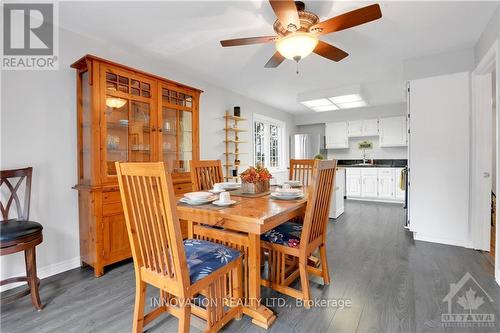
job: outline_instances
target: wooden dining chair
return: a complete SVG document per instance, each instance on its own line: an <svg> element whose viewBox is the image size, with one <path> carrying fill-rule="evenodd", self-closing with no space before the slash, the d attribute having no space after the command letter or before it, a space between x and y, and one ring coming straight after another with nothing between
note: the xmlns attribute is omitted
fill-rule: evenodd
<svg viewBox="0 0 500 333"><path fill-rule="evenodd" d="M223 176L222 169L222 165L220 160L190 160L190 164L191 176L193 184L193 191L206 191L212 189L215 183L219 183L224 181Z"/></svg>
<svg viewBox="0 0 500 333"><path fill-rule="evenodd" d="M311 185L308 194L307 205L303 224L287 222L267 232L261 236L261 246L268 254L268 263L267 278L262 280L262 285L272 288L277 291L304 301L304 306L309 308L310 293L308 273L322 277L325 285L330 284L326 247L326 234L330 202L336 169L336 160L316 160L313 167ZM308 265L308 257L319 248L321 267L318 268ZM301 290L294 289L289 285L299 277L301 282ZM290 260L291 256L296 260Z"/></svg>
<svg viewBox="0 0 500 333"><path fill-rule="evenodd" d="M290 159L289 180L296 180L301 182L305 186L309 186L311 182L313 167L315 160L313 159Z"/></svg>
<svg viewBox="0 0 500 333"><path fill-rule="evenodd" d="M191 314L206 321L206 332L216 332L232 319L241 317L242 307L239 301L241 297L242 261L240 252L220 244L194 239L182 240L180 225L176 210L176 200L170 173L166 172L163 163L124 163L116 162L117 175L134 264L136 280L136 294L133 324L133 332L142 332L144 326L165 311L179 318L179 332L189 332ZM147 284L160 289L161 302L159 307L144 315ZM205 300L206 307L199 306L194 300Z"/></svg>
<svg viewBox="0 0 500 333"><path fill-rule="evenodd" d="M43 306L40 300L39 291L40 280L37 276L35 247L43 241L42 231L43 227L40 223L29 220L30 200L31 194L32 168L26 168L0 171L0 190L4 189L7 194L5 203L0 201L0 209L2 216L0 223L0 256L6 255L22 251L24 252L26 271L27 276L10 278L0 281L0 285L26 281L28 284L28 288L2 298L1 304L7 303L11 301L30 294L33 305L36 309L41 310ZM13 203L16 208L18 214L14 217L10 216L10 209ZM22 205L19 196L24 181L24 200Z"/></svg>

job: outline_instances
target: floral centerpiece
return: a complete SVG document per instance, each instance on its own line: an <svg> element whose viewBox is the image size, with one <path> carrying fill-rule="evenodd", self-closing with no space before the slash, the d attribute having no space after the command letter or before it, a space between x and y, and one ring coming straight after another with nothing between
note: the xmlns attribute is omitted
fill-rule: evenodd
<svg viewBox="0 0 500 333"><path fill-rule="evenodd" d="M240 177L242 182L242 193L248 193L255 194L269 191L269 182L272 177L270 173L267 168L262 167L260 164L255 167L250 167L242 173L241 173Z"/></svg>

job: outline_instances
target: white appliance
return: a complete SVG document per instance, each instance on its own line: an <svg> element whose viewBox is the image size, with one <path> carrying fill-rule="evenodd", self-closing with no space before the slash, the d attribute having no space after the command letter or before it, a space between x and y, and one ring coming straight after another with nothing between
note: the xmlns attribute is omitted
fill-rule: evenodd
<svg viewBox="0 0 500 333"><path fill-rule="evenodd" d="M336 171L334 192L331 198L330 210L329 215L330 218L338 218L344 211L345 182L346 178L346 173L345 175L346 169L339 166Z"/></svg>

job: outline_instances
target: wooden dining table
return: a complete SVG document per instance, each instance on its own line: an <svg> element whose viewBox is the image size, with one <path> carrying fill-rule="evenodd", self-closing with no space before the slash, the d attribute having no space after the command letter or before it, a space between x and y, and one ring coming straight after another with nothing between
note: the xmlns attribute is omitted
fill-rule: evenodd
<svg viewBox="0 0 500 333"><path fill-rule="evenodd" d="M220 207L210 204L194 206L178 202L177 207L178 216L182 223L188 223L188 237L217 241L240 250L244 254L243 275L245 280L243 284L244 288L244 308L243 313L251 317L253 323L265 329L269 328L276 318L275 314L261 302L261 257L260 236L266 232L287 221L296 217L304 215L307 201L307 194L304 199L296 200L279 200L273 199L268 195L260 197L242 197L230 196L237 203L228 207ZM219 228L206 227L207 225L223 227Z"/></svg>

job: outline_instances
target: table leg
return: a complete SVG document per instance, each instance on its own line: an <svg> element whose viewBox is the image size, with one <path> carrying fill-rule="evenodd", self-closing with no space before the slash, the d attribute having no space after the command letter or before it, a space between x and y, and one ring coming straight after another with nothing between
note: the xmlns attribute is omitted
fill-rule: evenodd
<svg viewBox="0 0 500 333"><path fill-rule="evenodd" d="M253 318L252 322L257 325L265 329L269 328L276 318L275 314L269 309L261 303L261 277L260 262L261 258L260 239L260 234L253 234L249 233L248 236L249 241L248 256L249 271L248 274L248 286L249 298L248 300L249 304L244 308L243 312Z"/></svg>

